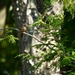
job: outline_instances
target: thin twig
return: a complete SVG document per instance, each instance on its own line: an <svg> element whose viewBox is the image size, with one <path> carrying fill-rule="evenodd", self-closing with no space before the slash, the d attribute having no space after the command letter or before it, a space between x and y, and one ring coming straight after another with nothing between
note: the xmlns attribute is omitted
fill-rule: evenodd
<svg viewBox="0 0 75 75"><path fill-rule="evenodd" d="M52 48L47 44L43 42L34 36L28 33L24 32L22 33L25 34L35 39L39 42L45 45L50 49ZM21 31L17 28L11 27L2 29L0 27L0 32L1 30L10 29L15 30L19 32Z"/></svg>
<svg viewBox="0 0 75 75"><path fill-rule="evenodd" d="M24 32L22 33L25 34L35 39L39 42L43 44L46 44L34 36L28 33Z"/></svg>
<svg viewBox="0 0 75 75"><path fill-rule="evenodd" d="M0 28L0 32L2 30L11 29L9 30L13 29L11 30L21 31L17 28L11 27L7 28L2 28L4 29Z"/></svg>
<svg viewBox="0 0 75 75"><path fill-rule="evenodd" d="M52 49L49 45L43 42L34 36L28 33L24 32L22 33L25 34L35 39L39 42L45 45L50 49Z"/></svg>

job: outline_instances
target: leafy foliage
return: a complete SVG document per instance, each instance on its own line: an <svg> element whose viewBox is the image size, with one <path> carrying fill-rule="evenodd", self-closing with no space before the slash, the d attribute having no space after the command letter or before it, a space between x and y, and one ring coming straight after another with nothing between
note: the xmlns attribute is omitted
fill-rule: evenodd
<svg viewBox="0 0 75 75"><path fill-rule="evenodd" d="M5 0L6 5L7 9L7 14L5 27L4 32L4 34L2 38L0 38L0 75L18 75L19 65L19 59L15 58L15 56L17 56L19 52L18 51L18 44L17 46L18 42L18 38L16 37L17 35L16 36L17 33L13 30L9 28L11 27L15 27L15 23L13 17L12 9L10 11L11 6L12 8L11 3L11 0Z"/></svg>
<svg viewBox="0 0 75 75"><path fill-rule="evenodd" d="M39 29L42 33L47 34L43 36L41 40L42 41L47 42L47 44L35 45L38 49L46 47L46 50L41 53L40 58L42 58L42 60L40 60L40 62L39 62L34 66L39 67L42 63L42 62L46 62L44 61L48 62L56 58L56 57L60 57L60 60L59 58L58 63L61 65L59 65L61 69L61 73L64 75L64 74L67 75L74 75L75 73L75 66L74 62L75 64L75 58L74 60L75 56L75 46L74 44L75 40L75 36L74 31L75 30L74 26L75 22L74 23L75 18L74 20L75 16L75 8L74 10L75 6L75 0L63 0L64 8L63 7L64 12L64 16L63 14L61 14L57 16L52 15L48 16L47 17L44 22L43 20L42 20L44 16L45 15L43 15L37 19L37 21L33 24L33 28L35 26L44 27L41 29ZM46 9L47 8L51 5L52 1L50 0L49 1L47 0L43 1L45 2ZM56 44L52 44L50 38L48 37L52 35L53 36L55 37L51 40L55 40ZM61 28L61 30L57 31L59 28L60 26ZM50 31L54 30L53 31L53 32ZM68 15L66 14L69 13ZM60 37L61 39L58 38ZM56 0L52 0L54 1ZM73 30L71 30L72 28ZM73 33L73 37L72 35ZM51 46L53 47L50 47ZM27 57L26 58L27 60Z"/></svg>
<svg viewBox="0 0 75 75"><path fill-rule="evenodd" d="M16 57L20 57L22 56L24 60L34 59L35 60L40 58L41 59L42 57L42 60L41 60L32 67L37 68L44 62L48 62L58 57L60 57L59 61L58 59L58 64L61 64L58 66L60 66L62 74L69 75L75 75L75 25L74 27L75 23L75 0L63 0L64 8L63 7L64 12L64 16L63 14L61 14L57 16L52 15L48 16L43 22L43 18L46 14L46 13L41 15L33 25L34 28L35 26L42 27L42 29L40 28L39 29L41 32L45 34L41 39L41 41L46 42L48 43L44 44L39 44L34 46L38 49L40 49L43 51L41 52L40 52L38 57L34 56L30 54L24 55L26 54L19 55ZM13 9L9 10L10 5L10 1L8 0L6 0L8 9L6 24L4 37L2 38L0 38L0 51L1 49L0 54L0 74L3 75L17 75L18 67L19 69L18 62L20 60L15 60L18 59L14 57L18 54L18 49L17 44L18 44L17 40L18 40L16 37L16 32L13 30L8 29L12 26L13 27L15 27L15 24L13 18L12 10ZM43 5L44 3L45 9L49 8L52 3L56 1L57 0L44 0ZM58 44L52 44L51 42L52 40L56 42ZM50 36L53 36L54 38L53 37L50 41ZM61 1L62 3L62 0L58 0ZM59 27L60 27L61 27L60 30ZM58 28L59 30L58 32Z"/></svg>
<svg viewBox="0 0 75 75"><path fill-rule="evenodd" d="M75 8L74 10L75 6L75 0L64 0L64 9L68 11L66 12L70 12L72 17L73 19L75 15Z"/></svg>

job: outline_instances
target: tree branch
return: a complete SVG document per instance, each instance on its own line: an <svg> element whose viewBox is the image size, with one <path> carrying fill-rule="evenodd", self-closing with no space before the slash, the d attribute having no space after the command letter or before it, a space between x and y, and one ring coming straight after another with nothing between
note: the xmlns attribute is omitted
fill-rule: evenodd
<svg viewBox="0 0 75 75"><path fill-rule="evenodd" d="M39 42L45 45L50 49L52 49L49 45L44 42L40 40L34 36L28 33L24 32L22 33L25 34L35 39ZM21 31L17 28L11 27L2 29L0 27L0 31L3 30L9 29L12 30L10 29L15 30L19 32Z"/></svg>

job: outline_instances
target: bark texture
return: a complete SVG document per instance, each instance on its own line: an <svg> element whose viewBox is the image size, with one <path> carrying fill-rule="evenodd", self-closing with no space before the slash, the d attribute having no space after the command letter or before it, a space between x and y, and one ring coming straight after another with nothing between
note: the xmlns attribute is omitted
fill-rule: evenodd
<svg viewBox="0 0 75 75"><path fill-rule="evenodd" d="M26 32L32 35L33 35L33 31L35 31L29 27L30 25L34 23L35 19L38 17L37 13L37 9L36 8L33 0L18 0L14 1L12 5L13 5L14 10L14 14L16 23L18 29L21 30L21 27L24 26L26 27ZM24 35L22 36L21 37L21 33L22 32L18 33L19 43L19 50L21 54L23 53L27 54L25 53L31 53L32 52L31 49L32 38L30 36L22 34ZM30 62L28 61L30 60L24 61L21 59L21 75L34 75L35 72L31 70L30 72L29 69L31 66Z"/></svg>
<svg viewBox="0 0 75 75"><path fill-rule="evenodd" d="M14 0L12 4L13 5L15 20L17 27L20 31L18 34L19 42L19 51L22 55L22 53L27 54L29 53L34 55L36 56L40 56L40 50L37 49L33 47L32 49L32 46L41 43L36 40L36 39L29 36L25 34L24 33L21 37L21 32L22 34L21 30L22 26L26 27L26 32L30 34L35 36L36 38L41 39L42 35L43 37L43 33L41 33L38 29L38 27L30 28L30 27L35 21L38 17L38 13L37 9L35 5L35 1L33 0ZM35 64L35 63L39 61L37 60L29 60L25 61L21 59L21 73L18 75L60 75L59 72L59 69L54 67L51 68L50 65L52 62L53 61L49 62L46 62L42 63L42 65L36 70L29 70L29 68ZM50 9L49 12L46 14L48 15L52 14L53 11L55 15L59 14L59 13L61 9L60 10L59 7L57 6L60 6L60 5L56 3L56 7L54 4L54 6L51 11ZM56 10L54 9L57 7L58 7L58 9ZM54 61L58 62L57 61L56 58ZM58 12L55 11L59 10ZM56 73L57 71L58 73ZM42 11L41 12L42 14Z"/></svg>

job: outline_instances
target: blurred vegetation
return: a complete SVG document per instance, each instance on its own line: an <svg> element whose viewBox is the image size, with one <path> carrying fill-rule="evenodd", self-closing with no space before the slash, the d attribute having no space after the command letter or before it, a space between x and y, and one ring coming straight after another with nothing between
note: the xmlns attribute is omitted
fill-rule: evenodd
<svg viewBox="0 0 75 75"><path fill-rule="evenodd" d="M13 15L13 10L11 4L11 0L5 0L0 2L5 5L3 6L6 6L7 10L6 14L7 14L6 20L4 33L2 38L0 38L0 75L18 75L19 67L19 59L18 58L14 58L19 54L18 45L18 43L17 32L9 28L11 27L15 27L15 23Z"/></svg>

